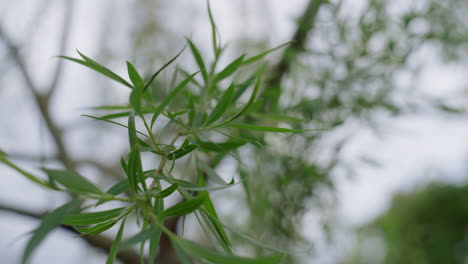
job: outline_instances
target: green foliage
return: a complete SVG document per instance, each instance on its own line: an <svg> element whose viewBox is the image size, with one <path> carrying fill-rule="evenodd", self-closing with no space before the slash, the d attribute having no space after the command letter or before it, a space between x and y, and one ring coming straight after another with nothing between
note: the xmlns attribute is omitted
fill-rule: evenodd
<svg viewBox="0 0 468 264"><path fill-rule="evenodd" d="M47 181L24 171L9 161L2 152L0 161L14 169L33 182L53 190L72 194L73 201L57 209L47 216L31 238L24 254L24 263L47 233L60 224L72 226L83 235L93 235L102 233L120 222L120 226L111 249L106 263L113 263L119 250L139 243L142 250L149 241L149 259L155 259L162 234L169 236L182 262L192 263L190 259L207 261L211 263L259 263L272 264L281 262L283 253L257 258L236 256L232 248L231 239L219 217L208 192L226 189L236 185L234 179L227 184L213 167L221 158L250 142L254 141L247 131L264 132L297 133L308 131L271 126L263 126L232 123L255 112L254 105L262 102L256 101L261 85L262 66L255 72L256 80L252 78L242 83L231 82L223 92L224 80L230 78L243 66L254 62L285 45L280 46L246 60L243 54L219 71L216 66L222 50L219 48L213 16L208 10L212 29L215 60L209 69L195 43L188 39L188 44L201 73L202 85L196 80L197 73L189 74L163 98L150 85L158 75L177 59L183 50L158 70L146 82L132 63L127 62L129 82L99 63L79 52L82 59L60 56L63 58L83 65L131 89L128 105L98 107L93 109L100 111L121 111L98 117L86 115L97 120L126 128L128 132L128 155L119 160L126 178L112 186L106 193L87 178L72 170L43 169L48 177ZM164 220L174 217L184 217L194 213L208 236L212 237L222 251L218 252L179 237L164 226ZM126 220L130 215L143 219L140 232L127 239L122 239ZM125 206L107 210L88 211L86 207L77 210L82 201L92 202L97 206L109 201L120 201ZM155 168L144 170L142 162L142 152L151 153L159 163ZM183 168L186 156L194 162L195 173L188 172L184 175L174 175L174 168ZM165 209L164 200L178 192L185 200ZM240 96L253 84L252 92L246 104L239 101ZM227 139L222 142L210 141L211 134L219 134ZM116 118L127 118L127 126L112 120ZM176 98L184 96L183 105L175 104ZM158 119L167 124L162 127L154 125ZM169 134L168 127L176 130L176 134ZM172 140L166 141L167 136L172 136ZM184 139L182 144L177 143L179 139ZM169 187L161 188L168 183Z"/></svg>
<svg viewBox="0 0 468 264"><path fill-rule="evenodd" d="M385 243L386 253L382 263L408 264L437 263L462 264L468 260L468 246L467 242L468 230L468 186L452 186L445 184L433 183L424 188L413 192L397 195L393 200L390 209L361 231L363 235L370 232L380 234ZM358 262L365 261L365 255Z"/></svg>

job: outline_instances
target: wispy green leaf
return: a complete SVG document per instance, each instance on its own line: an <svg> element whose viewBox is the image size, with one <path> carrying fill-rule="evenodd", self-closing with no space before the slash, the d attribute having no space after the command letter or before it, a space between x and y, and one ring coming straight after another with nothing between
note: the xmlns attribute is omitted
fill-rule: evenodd
<svg viewBox="0 0 468 264"><path fill-rule="evenodd" d="M155 111L152 118L151 122L151 126L152 128L155 122L158 117L167 106L177 95L177 94L181 92L183 88L185 88L187 84L191 81L198 72L191 75L185 79L173 90L171 92L161 103Z"/></svg>
<svg viewBox="0 0 468 264"><path fill-rule="evenodd" d="M111 228L117 223L119 219L112 219L112 220L98 224L95 225L91 227L82 228L82 227L75 226L74 228L79 232L84 235L94 235L99 234Z"/></svg>
<svg viewBox="0 0 468 264"><path fill-rule="evenodd" d="M218 82L228 77L234 73L242 64L245 55L246 54L242 55L225 67L224 69L219 72L215 78L216 81Z"/></svg>
<svg viewBox="0 0 468 264"><path fill-rule="evenodd" d="M72 215L69 215L65 217L62 223L66 225L79 226L84 226L96 224L104 222L120 216L125 207L120 207L122 208L118 208L104 211L96 212L84 213Z"/></svg>
<svg viewBox="0 0 468 264"><path fill-rule="evenodd" d="M236 114L227 121L228 122L230 122L236 119L240 116L244 114L250 107L254 102L258 93L259 89L261 85L261 75L259 72L257 79L257 81L255 85L252 93L249 99L249 100L243 108ZM225 121L224 123L226 123Z"/></svg>
<svg viewBox="0 0 468 264"><path fill-rule="evenodd" d="M90 118L97 120L106 122L123 127L128 129L128 126L121 124L117 122L115 122L111 120L109 120L103 117L97 117L89 115L82 115L82 116ZM149 136L139 131L137 131L137 133L143 136L147 137ZM129 111L127 115L131 114L130 113Z"/></svg>
<svg viewBox="0 0 468 264"><path fill-rule="evenodd" d="M64 56L58 56L61 58L65 59L81 64L98 72L130 88L133 88L131 84L129 83L124 79L107 68L101 65L95 61L87 57L78 51L77 51L84 60L82 60L70 57Z"/></svg>
<svg viewBox="0 0 468 264"><path fill-rule="evenodd" d="M61 170L43 169L51 179L61 184L68 190L74 193L81 194L95 194L102 195L103 193L99 188L86 178L78 174L77 172L69 170Z"/></svg>
<svg viewBox="0 0 468 264"><path fill-rule="evenodd" d="M113 196L116 196L124 192L129 189L129 186L128 179L125 179L121 181L112 186L106 193ZM110 198L102 198L96 203L96 207L102 204L111 200Z"/></svg>
<svg viewBox="0 0 468 264"><path fill-rule="evenodd" d="M198 163L199 168L200 168L211 181L216 184L224 185L228 184L218 175L218 173L207 164L203 161L199 160Z"/></svg>
<svg viewBox="0 0 468 264"><path fill-rule="evenodd" d="M205 124L206 126L211 124L219 119L226 111L232 102L234 94L234 84L232 83L225 92L219 100L217 104L213 110L212 110L207 119Z"/></svg>
<svg viewBox="0 0 468 264"><path fill-rule="evenodd" d="M281 48L291 44L291 42L287 42L271 49L254 56L247 59L242 62L243 66L244 65L250 64L261 59L270 53L275 51Z"/></svg>
<svg viewBox="0 0 468 264"><path fill-rule="evenodd" d="M193 55L198 66L202 74L203 79L206 85L208 82L208 75L206 67L203 59L198 49L194 43L189 39L187 39L188 42Z"/></svg>
<svg viewBox="0 0 468 264"><path fill-rule="evenodd" d="M28 242L24 251L22 259L22 263L27 263L27 262L31 255L37 247L42 241L50 231L59 226L67 215L71 213L80 205L79 201L74 200L54 210L45 216L38 228L35 229L32 236Z"/></svg>
<svg viewBox="0 0 468 264"><path fill-rule="evenodd" d="M177 184L179 183L175 183L165 189L160 191L158 190L154 190L147 192L147 195L159 199L164 198L169 196L176 191L179 185Z"/></svg>
<svg viewBox="0 0 468 264"><path fill-rule="evenodd" d="M131 63L127 61L127 66L128 74L135 88L131 91L130 96L130 100L129 100L131 105L137 114L141 115L142 113L142 98L144 91L144 82L142 78L138 72L135 68Z"/></svg>
<svg viewBox="0 0 468 264"><path fill-rule="evenodd" d="M145 90L150 86L153 81L159 74L161 72L167 67L175 61L182 53L185 50L186 46L186 44L175 56L166 63L152 75L150 79L144 86L144 90Z"/></svg>
<svg viewBox="0 0 468 264"><path fill-rule="evenodd" d="M169 154L168 153L167 159L170 160L175 160L180 158L188 154L193 151L199 147L199 145L193 144L188 144L190 145L182 146L180 148L173 152Z"/></svg>
<svg viewBox="0 0 468 264"><path fill-rule="evenodd" d="M219 49L217 41L217 29L211 9L209 0L208 2L207 0L207 6L210 23L211 27L212 39L212 44L215 57L216 58L218 57L220 52Z"/></svg>
<svg viewBox="0 0 468 264"><path fill-rule="evenodd" d="M49 183L43 180L24 170L8 160L6 154L1 151L0 156L3 153L3 156L0 157L0 163L2 163L8 166L19 173L25 177L29 180L43 187L45 187L49 189L54 189L54 187Z"/></svg>
<svg viewBox="0 0 468 264"><path fill-rule="evenodd" d="M120 241L121 241L124 228L125 224L125 220L123 221L122 221L121 225L115 239L113 243L107 259L106 264L110 264L114 263L116 257L119 250Z"/></svg>
<svg viewBox="0 0 468 264"><path fill-rule="evenodd" d="M179 203L169 208L162 213L162 217L165 218L169 217L180 216L188 214L198 209L204 202L206 198L206 195L200 195L196 197L196 198Z"/></svg>
<svg viewBox="0 0 468 264"><path fill-rule="evenodd" d="M238 256L226 256L206 248L195 243L191 241L182 239L177 239L176 242L182 249L190 255L197 258L201 258L209 261L214 263L231 264L276 264L280 262L284 256L283 254L278 254L270 256L257 258L250 258Z"/></svg>
<svg viewBox="0 0 468 264"><path fill-rule="evenodd" d="M298 130L286 128L270 127L264 126L260 126L245 124L228 124L228 126L233 127L251 130L261 131L268 132L290 133L297 133L316 130L322 130L320 129L314 129L302 130Z"/></svg>
<svg viewBox="0 0 468 264"><path fill-rule="evenodd" d="M250 141L246 140L230 140L223 142L208 142L200 140L196 142L200 145L200 149L206 151L223 152L227 152L238 148L244 145Z"/></svg>
<svg viewBox="0 0 468 264"><path fill-rule="evenodd" d="M146 241L150 239L155 235L157 235L157 230L155 229L147 229L138 233L123 241L120 246L121 249L125 249L130 247L136 244Z"/></svg>

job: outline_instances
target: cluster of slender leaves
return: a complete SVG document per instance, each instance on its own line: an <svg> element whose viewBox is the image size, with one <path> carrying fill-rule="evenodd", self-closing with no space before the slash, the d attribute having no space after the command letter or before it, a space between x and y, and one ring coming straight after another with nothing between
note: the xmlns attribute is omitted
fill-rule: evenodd
<svg viewBox="0 0 468 264"><path fill-rule="evenodd" d="M11 162L6 154L0 152L0 161L42 187L71 194L72 201L50 212L34 232L25 249L23 262L27 262L34 250L50 231L60 225L72 226L83 235L97 235L115 226L120 225L107 261L112 264L119 250L140 244L142 256L146 245L150 263L154 262L158 252L158 246L163 233L169 237L182 263L189 263L193 260L202 260L212 263L233 263L237 264L258 263L279 263L285 253L249 239L277 253L259 258L240 257L234 253L227 230L234 231L221 222L210 196L210 192L226 189L237 184L234 179L228 183L213 169L218 161L238 148L248 143L261 144L254 135L261 132L295 133L305 131L280 127L262 126L239 122L244 117L255 113L261 103L257 98L262 82L263 66L248 78L238 83L227 81L241 68L261 60L268 54L286 45L282 45L252 57L242 55L218 70L218 63L224 49L219 45L216 26L211 12L208 8L211 23L214 60L208 67L195 43L187 38L187 45L198 67L197 72L191 73L177 66L172 80L182 79L173 85L167 95L161 98L162 91L152 83L158 75L176 60L186 47L148 78L144 78L132 63L127 62L128 80L78 51L80 58L61 57L85 66L130 89L128 105L101 106L94 109L112 112L102 116L85 116L125 128L128 132L129 153L120 162L125 178L107 190L103 190L85 177L72 170L44 169L47 180L27 172ZM174 217L184 217L193 213L218 250L213 250L181 237L165 227L164 220ZM141 219L141 231L127 238L123 238L126 221L131 215ZM177 177L173 168L183 165L181 158L188 157L193 161L195 174ZM144 168L142 162L142 153L150 153L159 164L153 169ZM176 193L183 197L183 201L169 207L165 206L166 199ZM108 210L99 210L99 206L110 201L119 201L123 206ZM226 139L220 142L210 140L212 133L220 134ZM240 99L251 87L252 91L244 103ZM183 98L184 104L180 105L175 104L176 98ZM91 202L98 210L90 211L87 205ZM242 185L246 186L247 178L241 178ZM127 123L117 122L123 118Z"/></svg>

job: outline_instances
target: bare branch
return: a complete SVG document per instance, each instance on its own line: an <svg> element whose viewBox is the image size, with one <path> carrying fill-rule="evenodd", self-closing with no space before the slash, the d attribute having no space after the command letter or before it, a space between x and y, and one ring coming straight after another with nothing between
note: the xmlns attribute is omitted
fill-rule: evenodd
<svg viewBox="0 0 468 264"><path fill-rule="evenodd" d="M17 65L26 83L27 88L30 90L43 118L49 130L52 135L53 139L56 144L58 152L60 159L66 167L71 168L75 167L74 163L70 157L67 150L63 140L61 131L55 124L51 118L49 111L49 97L41 95L38 91L36 86L32 79L24 61L24 60L19 52L18 47L5 32L0 25L0 38L5 44L7 48L10 53L10 55Z"/></svg>
<svg viewBox="0 0 468 264"><path fill-rule="evenodd" d="M65 50L68 44L68 43L72 21L73 13L72 11L73 7L73 0L67 0L65 3L65 8L63 26L61 34L60 42L60 46L58 55L64 55ZM49 98L53 95L62 76L62 74L64 67L64 63L63 65L64 60L60 59L57 63L53 77L47 95Z"/></svg>

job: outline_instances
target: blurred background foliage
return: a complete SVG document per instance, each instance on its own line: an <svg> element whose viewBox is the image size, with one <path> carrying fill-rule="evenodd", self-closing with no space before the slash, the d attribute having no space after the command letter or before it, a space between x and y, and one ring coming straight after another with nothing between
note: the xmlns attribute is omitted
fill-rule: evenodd
<svg viewBox="0 0 468 264"><path fill-rule="evenodd" d="M403 116L424 113L443 115L464 115L467 96L449 93L439 97L416 87L416 80L430 57L440 58L446 64L466 64L468 45L468 26L465 15L468 10L468 2L464 0L387 1L383 0L318 0L302 1L296 20L283 39L277 39L270 27L278 26L267 0L222 3L212 1L214 16L217 21L223 44L229 44L223 61L230 61L239 53L255 54L289 40L293 41L287 48L277 51L270 59L265 72L265 84L259 97L263 100L261 116L250 115L245 121L256 125L259 117L269 120L267 125L288 125L296 129L324 128L323 132L298 135L250 135L263 145L262 149L252 144L244 146L234 154L242 163L231 156L213 156L221 171L229 172L228 168L234 168L233 174L249 180L244 191L235 191L226 199L220 198L217 207L234 202L236 208L223 210L223 217L254 237L293 252L312 247L308 254L292 254L285 263L308 263L314 257L314 241L308 240L304 234L303 216L307 212L316 211L326 236L340 236L334 230L327 213L322 213L321 204L333 205L337 175L354 176L358 158L346 161L342 156L343 151L359 132L368 129L379 135L386 134L386 120ZM139 69L148 69L148 75L181 48L185 36L193 34L194 42L198 43L204 56L210 59L209 24L205 5L175 1L143 0L126 4L110 1L103 4L95 57L105 65L116 65L126 58L135 62ZM466 189L435 185L426 191L397 198L388 213L375 222L381 226L388 253L384 263L464 263L454 255L441 262L439 252L449 252L441 246L440 251L431 249L443 236L443 245L450 247L457 241L466 240L466 226L455 226L445 233L443 224L466 220L466 205L461 197L466 197ZM113 182L111 175L116 175L116 165L108 161L122 153L120 144L97 140L118 133L105 125L97 129L83 129L86 124L78 120L82 133L79 138L92 141L97 150L112 146L113 153L101 156L90 149L80 156L70 154L70 161L52 150L37 158L28 156L26 161L60 163L95 170L104 183ZM13 26L5 24L1 35L7 51L3 53L5 60L22 72L21 65L15 54L27 55L32 52L27 44L19 49L7 41L5 32L14 32ZM94 100L101 104L115 104L125 95L119 94L102 79L97 79L99 94ZM167 93L170 88L171 76L162 75L152 87L160 94ZM420 236L424 236L432 223L440 228L426 247L417 244ZM61 132L71 154L73 149L70 138L76 125L55 124L62 127ZM225 11L236 12L233 32L222 31L227 24L223 19ZM186 70L192 70L196 67L192 57L184 54L178 62ZM414 262L400 262L398 252L413 249ZM238 247L253 254L263 254L262 248L249 248L241 242ZM232 78L247 82L251 77L247 67L241 74ZM37 100L38 104L48 109L53 109L52 100ZM38 5L39 15L54 1L44 1L43 5ZM65 10L72 10L73 1L64 1ZM380 162L371 157L366 162L376 164ZM23 153L17 153L17 159L24 159ZM27 36L22 38L26 44L31 41ZM242 208L248 215L237 214ZM416 240L406 240L411 234ZM399 236L401 231L409 236ZM254 12L260 8L266 12ZM173 223L175 229L181 223Z"/></svg>
<svg viewBox="0 0 468 264"><path fill-rule="evenodd" d="M432 183L423 188L419 188L411 192L401 193L394 198L388 211L369 224L360 229L360 242L356 248L355 254L343 263L446 263L457 264L468 263L468 186L457 186L440 183ZM385 253L378 255L372 253L382 251L382 248L377 247L382 246ZM378 241L380 238L381 242L372 245L370 241Z"/></svg>

